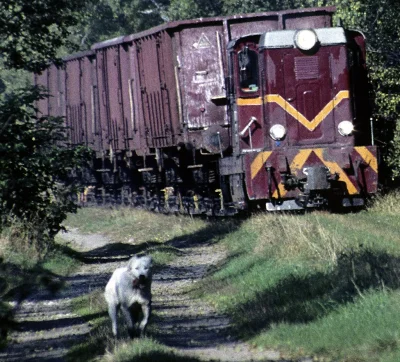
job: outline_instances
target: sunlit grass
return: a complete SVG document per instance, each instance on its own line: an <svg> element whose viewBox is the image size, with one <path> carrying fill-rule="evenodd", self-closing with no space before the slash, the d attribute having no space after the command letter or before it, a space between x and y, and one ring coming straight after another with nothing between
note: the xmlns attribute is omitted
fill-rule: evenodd
<svg viewBox="0 0 400 362"><path fill-rule="evenodd" d="M272 326L266 331L253 338L252 343L259 345L264 345L290 352L292 356L318 354L342 361L391 361L396 355L400 359L400 343L399 324L400 304L398 303L400 296L400 292L371 291L363 294L353 303L341 306L325 316L311 323L291 324L283 322Z"/></svg>
<svg viewBox="0 0 400 362"><path fill-rule="evenodd" d="M127 362L131 361L150 362L197 362L197 359L180 356L177 351L162 344L151 338L143 338L132 340L128 337L126 328L121 329L121 337L116 341L112 335L111 328L111 323L107 313L107 308L103 294L103 290L96 290L91 293L75 299L73 302L74 311L84 318L91 326L91 331L89 335L83 342L73 346L69 352L67 357L68 361L75 362L85 362L93 360L108 362ZM147 333L153 336L157 331L157 326L150 322ZM119 324L125 325L121 315Z"/></svg>
<svg viewBox="0 0 400 362"><path fill-rule="evenodd" d="M178 216L170 215L157 214L141 210L135 210L131 208L119 208L115 209L105 208L82 208L75 214L71 214L65 222L66 227L78 227L81 232L88 233L103 233L110 237L113 241L124 242L133 242L137 244L150 241L164 242L179 237L191 234L206 226L207 222L198 218L191 218L179 215Z"/></svg>
<svg viewBox="0 0 400 362"><path fill-rule="evenodd" d="M312 356L329 360L352 361L395 361L400 355L398 324L400 325L399 295L397 290L400 286L400 194L392 194L376 200L368 210L356 213L338 214L319 212L304 215L260 214L252 217L244 222L240 229L225 236L222 241L231 252L224 265L202 283L202 287L194 292L196 296L201 296L231 317L238 335L260 348L275 348L290 356Z"/></svg>

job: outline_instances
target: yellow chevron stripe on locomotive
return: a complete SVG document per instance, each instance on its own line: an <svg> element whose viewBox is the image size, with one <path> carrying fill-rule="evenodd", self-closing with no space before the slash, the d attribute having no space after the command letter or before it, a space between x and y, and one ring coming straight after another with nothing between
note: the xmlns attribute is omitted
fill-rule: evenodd
<svg viewBox="0 0 400 362"><path fill-rule="evenodd" d="M263 100L261 97L253 98L239 98L237 101L238 106L258 106L264 103L275 103L283 109L295 119L310 131L313 131L332 111L336 107L345 99L349 99L349 91L343 90L338 92L334 98L326 104L318 114L311 120L308 119L287 101L279 94L270 94L266 95Z"/></svg>
<svg viewBox="0 0 400 362"><path fill-rule="evenodd" d="M311 167L326 167L331 178L342 188L343 194L351 196L363 193L375 193L377 189L377 179L378 165L375 146L361 146L359 147L323 148L292 149L268 151L262 151L255 155L246 155L246 176L250 179L246 183L250 199L277 198L293 197L300 191L287 187L284 181L284 175L296 178L297 180L306 179L305 169Z"/></svg>

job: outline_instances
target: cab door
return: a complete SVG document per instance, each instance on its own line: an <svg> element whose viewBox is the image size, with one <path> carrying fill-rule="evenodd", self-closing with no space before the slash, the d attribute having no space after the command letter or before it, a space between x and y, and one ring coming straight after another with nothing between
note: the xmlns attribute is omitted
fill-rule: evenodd
<svg viewBox="0 0 400 362"><path fill-rule="evenodd" d="M258 46L259 36L250 36L241 39L235 46L233 67L237 110L238 127L239 149L240 153L256 152L262 150L264 145L263 99L262 101L261 76L259 66L259 53Z"/></svg>
<svg viewBox="0 0 400 362"><path fill-rule="evenodd" d="M335 96L332 85L332 77L330 67L330 54L325 48L321 48L316 54L310 55L303 54L298 49L292 49L285 53L283 60L284 83L284 87L286 106L286 120L289 132L288 140L291 145L295 146L315 144L328 144L335 141L335 111L332 106L332 101Z"/></svg>

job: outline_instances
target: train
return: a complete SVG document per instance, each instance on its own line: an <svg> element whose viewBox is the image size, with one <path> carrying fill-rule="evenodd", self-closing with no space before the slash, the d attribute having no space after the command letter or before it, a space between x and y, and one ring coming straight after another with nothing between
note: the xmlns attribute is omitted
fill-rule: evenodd
<svg viewBox="0 0 400 362"><path fill-rule="evenodd" d="M377 192L378 178L377 147L373 144L366 60L366 42L362 32L333 25L334 7L319 7L169 22L142 32L94 44L89 50L65 57L34 76L35 85L46 87L51 96L38 102L37 108L40 115L64 117L70 145L86 145L94 151L90 166L80 174L85 187L79 197L82 203L114 203L141 207L161 212L177 212L224 216L255 209L269 211L304 210L311 208L351 208L363 206L367 198Z"/></svg>

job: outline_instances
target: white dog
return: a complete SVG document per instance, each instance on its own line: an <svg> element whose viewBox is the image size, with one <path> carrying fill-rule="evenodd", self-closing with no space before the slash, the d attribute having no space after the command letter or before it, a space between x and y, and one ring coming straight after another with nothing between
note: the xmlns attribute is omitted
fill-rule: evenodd
<svg viewBox="0 0 400 362"><path fill-rule="evenodd" d="M108 310L112 323L112 331L115 337L118 337L117 318L119 308L120 309L126 321L130 337L133 338L135 334L134 327L135 323L140 323L138 328L140 336L144 336L151 310L151 290L152 274L151 272L152 260L150 256L141 256L143 257L134 256L129 261L127 267L118 268L114 272L105 289L105 296L108 306ZM141 311L142 313L142 320L139 322Z"/></svg>

